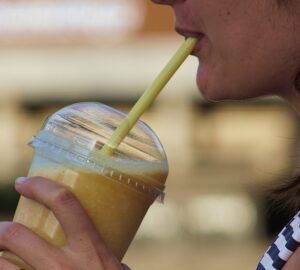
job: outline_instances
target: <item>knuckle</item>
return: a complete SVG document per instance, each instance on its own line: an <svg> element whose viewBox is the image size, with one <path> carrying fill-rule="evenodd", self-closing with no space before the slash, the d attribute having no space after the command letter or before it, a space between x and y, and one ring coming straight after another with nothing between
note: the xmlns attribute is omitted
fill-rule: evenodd
<svg viewBox="0 0 300 270"><path fill-rule="evenodd" d="M43 178L39 176L33 176L27 179L29 180L25 183L29 186L31 186L38 182L42 180Z"/></svg>
<svg viewBox="0 0 300 270"><path fill-rule="evenodd" d="M55 262L48 263L47 265L47 269L58 270L68 270L71 268L67 265L65 265L67 264L59 261L55 261Z"/></svg>
<svg viewBox="0 0 300 270"><path fill-rule="evenodd" d="M73 267L72 269L72 261L62 252L61 251L63 250L57 249L49 252L44 258L44 266L42 269L61 270L67 270L76 269Z"/></svg>
<svg viewBox="0 0 300 270"><path fill-rule="evenodd" d="M6 263L2 260L0 260L0 270L7 270L7 263Z"/></svg>
<svg viewBox="0 0 300 270"><path fill-rule="evenodd" d="M41 177L39 176L31 176L29 179L32 181L37 181L41 179Z"/></svg>
<svg viewBox="0 0 300 270"><path fill-rule="evenodd" d="M101 255L101 259L103 263L106 267L105 269L116 269L117 266L120 266L120 263L116 257L110 252L109 251L105 252L102 251Z"/></svg>
<svg viewBox="0 0 300 270"><path fill-rule="evenodd" d="M61 188L54 194L53 199L53 205L59 207L66 205L74 204L76 202L76 198L73 194L72 192L65 188Z"/></svg>
<svg viewBox="0 0 300 270"><path fill-rule="evenodd" d="M76 252L80 253L80 255L84 258L88 258L89 260L95 256L96 254L97 256L97 250L95 246L94 245L93 241L87 237L82 237L84 238L79 238L79 243L76 247Z"/></svg>
<svg viewBox="0 0 300 270"><path fill-rule="evenodd" d="M16 223L11 223L11 224L7 226L7 227L3 232L2 236L2 240L5 242L7 242L16 237L18 237L19 234L22 229L21 225L20 225Z"/></svg>
<svg viewBox="0 0 300 270"><path fill-rule="evenodd" d="M71 270L71 268L65 261L64 263L61 259L61 261L57 261L48 269L59 270Z"/></svg>
<svg viewBox="0 0 300 270"><path fill-rule="evenodd" d="M5 259L0 258L0 270L4 270L7 269L7 264L5 260Z"/></svg>
<svg viewBox="0 0 300 270"><path fill-rule="evenodd" d="M82 258L82 260L91 264L92 265L101 265L103 264L101 259L100 259L98 255L95 251L94 249L93 251L88 253L89 252L83 252L80 254Z"/></svg>

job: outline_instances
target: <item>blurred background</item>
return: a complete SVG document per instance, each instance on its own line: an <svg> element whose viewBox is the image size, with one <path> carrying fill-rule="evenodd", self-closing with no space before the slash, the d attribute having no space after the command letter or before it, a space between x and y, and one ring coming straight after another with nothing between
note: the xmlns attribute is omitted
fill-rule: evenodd
<svg viewBox="0 0 300 270"><path fill-rule="evenodd" d="M167 184L165 203L153 205L124 261L134 269L142 270L163 269L217 269L246 270L254 269L269 242L289 218L289 212L273 208L267 197L267 190L297 171L299 136L299 121L293 111L281 100L274 98L266 98L254 101L242 102L208 103L201 98L195 83L197 60L190 57L184 64L149 111L143 116L143 120L155 130L165 147L170 162L170 173ZM31 138L38 130L47 116L63 106L80 101L99 101L127 112L151 81L161 69L183 40L173 30L173 16L169 8L152 4L149 0L0 0L0 158L0 220L6 220L12 217L18 198L13 188L14 179L18 176L27 174L33 152L27 145Z"/></svg>

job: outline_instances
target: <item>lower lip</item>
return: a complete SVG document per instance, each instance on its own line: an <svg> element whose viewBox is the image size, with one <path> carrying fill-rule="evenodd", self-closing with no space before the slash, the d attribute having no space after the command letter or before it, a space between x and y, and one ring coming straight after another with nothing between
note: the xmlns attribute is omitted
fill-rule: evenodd
<svg viewBox="0 0 300 270"><path fill-rule="evenodd" d="M196 56L197 55L198 55L203 47L205 39L205 36L201 36L203 37L199 37L197 42L191 54Z"/></svg>

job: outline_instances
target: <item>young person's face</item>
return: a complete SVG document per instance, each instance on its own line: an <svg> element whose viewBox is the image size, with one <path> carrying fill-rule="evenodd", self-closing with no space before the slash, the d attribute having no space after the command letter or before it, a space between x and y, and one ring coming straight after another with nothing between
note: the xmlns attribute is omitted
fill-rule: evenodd
<svg viewBox="0 0 300 270"><path fill-rule="evenodd" d="M287 7L280 7L275 0L152 0L157 3L170 5L173 9L176 19L176 31L185 36L197 36L199 40L193 54L199 58L200 63L197 75L197 83L204 97L210 100L241 99L270 94L283 94L282 92L292 87L293 78L296 68L296 57L299 50L299 29L295 29L295 19L297 15Z"/></svg>

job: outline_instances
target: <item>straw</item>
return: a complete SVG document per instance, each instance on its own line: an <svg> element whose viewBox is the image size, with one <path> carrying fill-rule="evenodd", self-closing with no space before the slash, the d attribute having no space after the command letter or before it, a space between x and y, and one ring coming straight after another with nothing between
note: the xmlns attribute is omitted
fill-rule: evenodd
<svg viewBox="0 0 300 270"><path fill-rule="evenodd" d="M108 155L112 155L116 149L122 141L127 135L136 123L141 116L153 102L157 96L170 79L188 56L192 51L198 39L189 37L191 38L187 38L167 64L154 81L153 81L133 107L127 116L120 125L115 131L112 136L106 144L101 150L101 152Z"/></svg>

